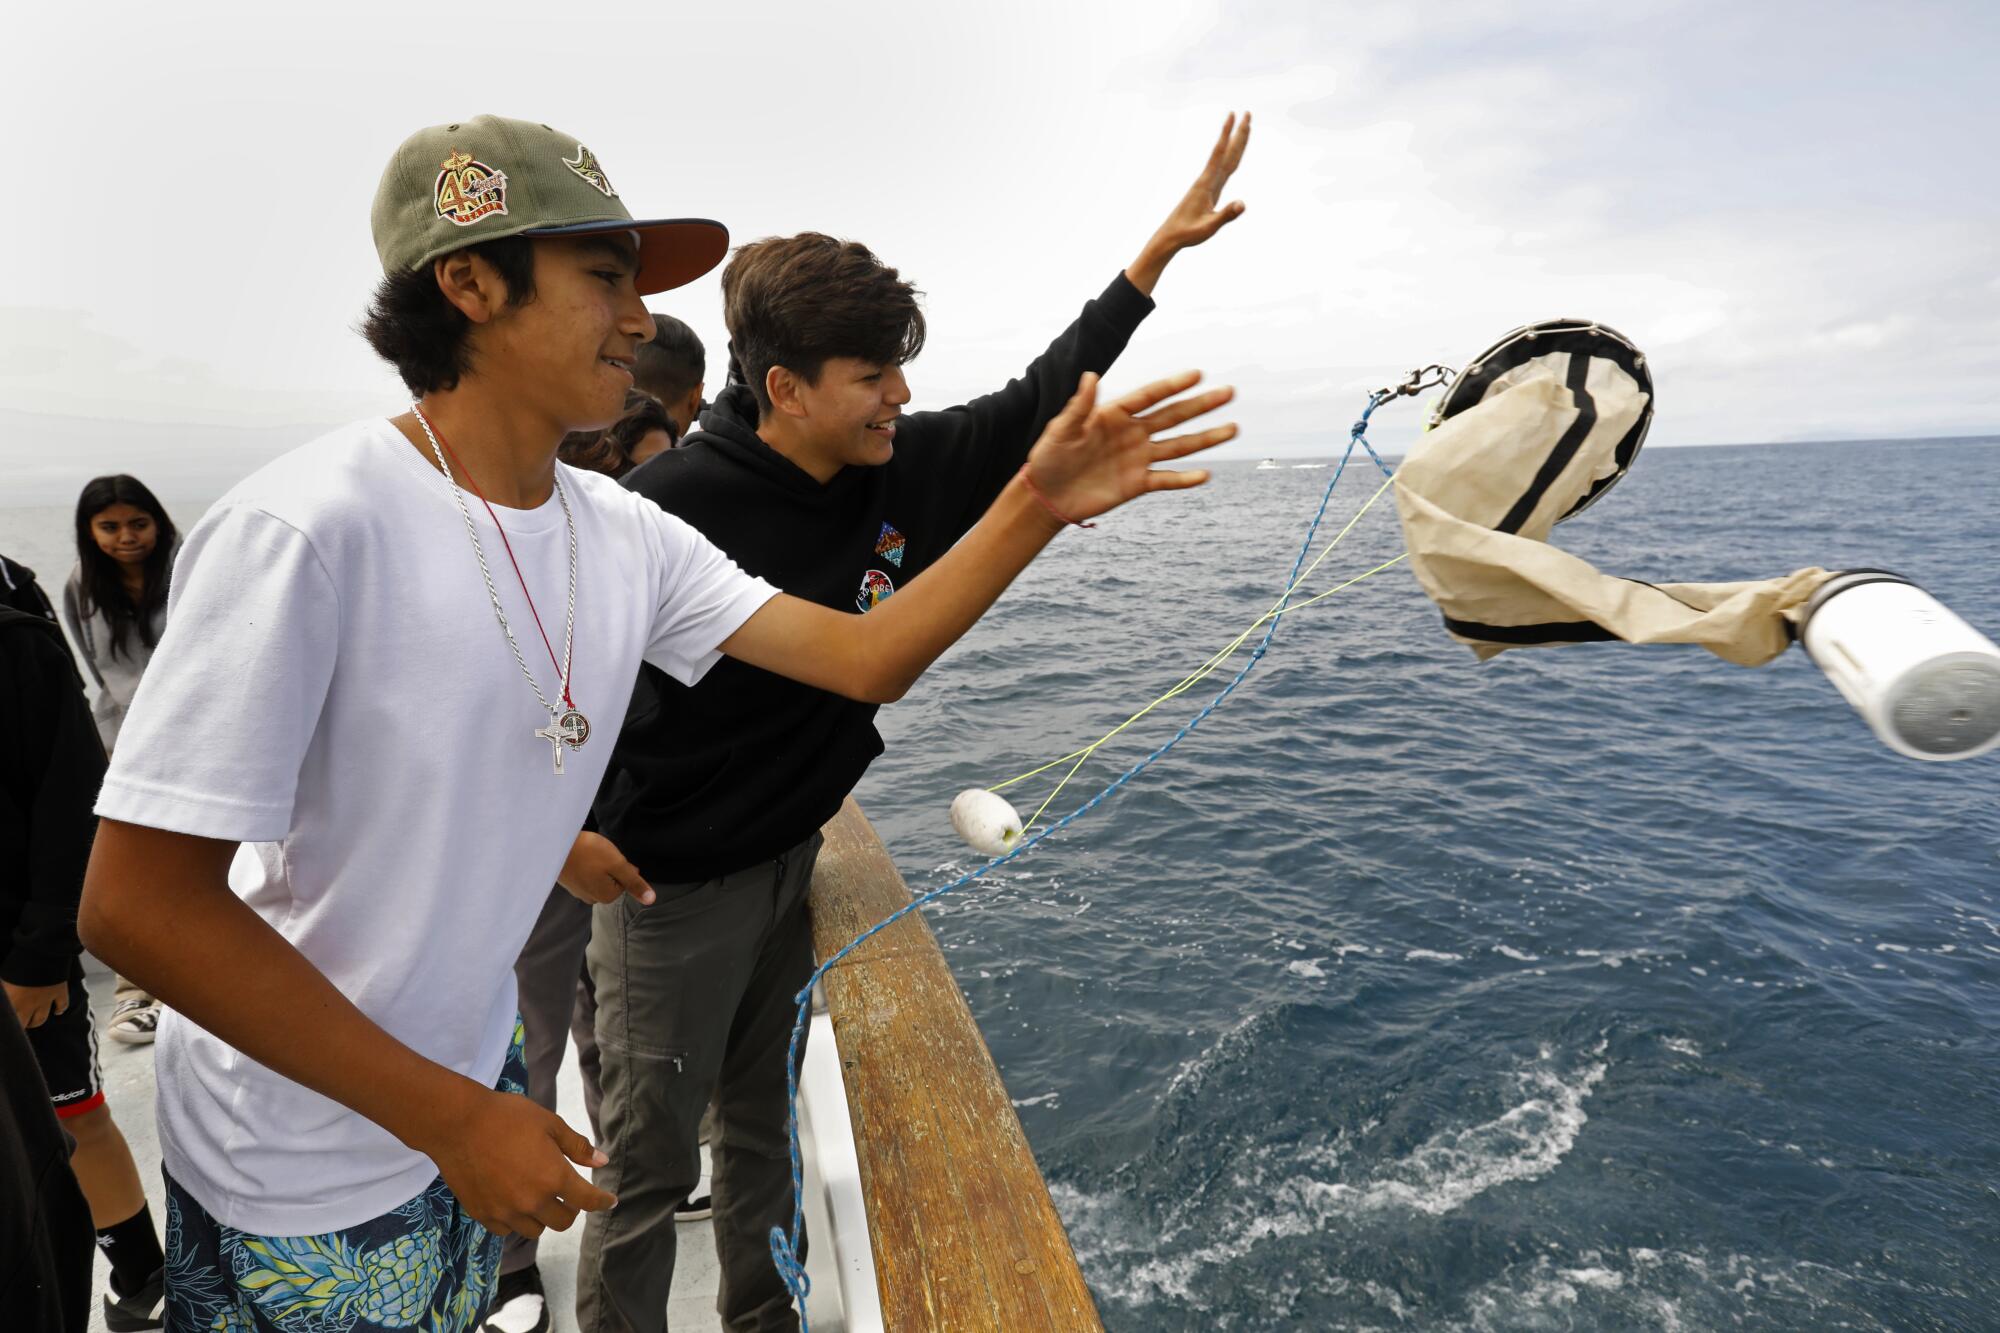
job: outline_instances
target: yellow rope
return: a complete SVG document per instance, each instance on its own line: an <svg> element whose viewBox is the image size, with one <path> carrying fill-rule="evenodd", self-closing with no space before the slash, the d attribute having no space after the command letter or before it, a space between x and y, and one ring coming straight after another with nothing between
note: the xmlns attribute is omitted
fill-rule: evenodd
<svg viewBox="0 0 2000 1333"><path fill-rule="evenodd" d="M1023 826L1025 831L1036 823L1093 753L1161 705L1188 691L1228 661L1258 630L1276 616L1300 610L1386 570L1407 558L1406 552L1299 603L1288 604L1289 599L1393 483L1386 479L1332 540L1259 618L1167 691L1090 744L989 788L997 793L1065 763L1071 764L1068 771Z"/></svg>
<svg viewBox="0 0 2000 1333"><path fill-rule="evenodd" d="M1230 657L1260 628L1283 609L1298 609L1310 601L1286 608L1286 601L1360 520L1391 483L1386 480L1314 560L1301 573L1264 614L1194 671L1161 696L1091 745L1051 761L990 788L998 792L1068 761L1087 754L1157 707L1193 687ZM1357 579L1313 597L1314 602L1361 580ZM1369 577L1406 557L1398 557L1359 578Z"/></svg>

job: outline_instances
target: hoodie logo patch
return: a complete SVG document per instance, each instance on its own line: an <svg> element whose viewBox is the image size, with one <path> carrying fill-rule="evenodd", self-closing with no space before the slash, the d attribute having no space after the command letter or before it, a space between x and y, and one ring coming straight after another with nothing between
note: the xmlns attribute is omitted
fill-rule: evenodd
<svg viewBox="0 0 2000 1333"><path fill-rule="evenodd" d="M856 599L857 610L866 612L887 599L894 593L894 586L887 574L871 568L863 575Z"/></svg>
<svg viewBox="0 0 2000 1333"><path fill-rule="evenodd" d="M900 568L904 555L906 543L904 536L891 525L885 522L882 526L875 549L875 553L890 563Z"/></svg>

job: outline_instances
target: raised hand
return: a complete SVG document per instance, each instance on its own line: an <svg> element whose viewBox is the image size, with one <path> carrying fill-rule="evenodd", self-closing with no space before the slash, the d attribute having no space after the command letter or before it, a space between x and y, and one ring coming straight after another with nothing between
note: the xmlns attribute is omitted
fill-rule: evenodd
<svg viewBox="0 0 2000 1333"><path fill-rule="evenodd" d="M1200 175L1146 244L1139 257L1126 271L1127 278L1149 295L1168 262L1182 249L1202 244L1243 213L1245 205L1239 200L1220 205L1221 193L1241 161L1250 136L1251 115L1245 111L1240 120L1232 113L1227 119Z"/></svg>
<svg viewBox="0 0 2000 1333"><path fill-rule="evenodd" d="M1151 491L1185 489L1205 483L1207 471L1154 469L1154 463L1181 458L1219 445L1237 435L1237 425L1228 423L1162 439L1157 435L1209 413L1233 399L1234 388L1225 386L1171 401L1200 382L1201 372L1192 370L1153 382L1105 405L1097 404L1098 376L1086 372L1074 397L1047 426L1029 454L1024 470L1033 486L1058 516L1080 523Z"/></svg>

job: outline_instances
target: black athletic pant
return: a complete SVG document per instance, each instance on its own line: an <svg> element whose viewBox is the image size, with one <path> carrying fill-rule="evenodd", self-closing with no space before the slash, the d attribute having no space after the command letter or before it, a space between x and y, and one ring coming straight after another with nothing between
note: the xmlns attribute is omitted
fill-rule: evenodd
<svg viewBox="0 0 2000 1333"><path fill-rule="evenodd" d="M95 1235L87 1205L69 1165L70 1141L59 1124L37 1064L11 1005L0 999L0 1325L14 1329L84 1333L89 1323Z"/></svg>

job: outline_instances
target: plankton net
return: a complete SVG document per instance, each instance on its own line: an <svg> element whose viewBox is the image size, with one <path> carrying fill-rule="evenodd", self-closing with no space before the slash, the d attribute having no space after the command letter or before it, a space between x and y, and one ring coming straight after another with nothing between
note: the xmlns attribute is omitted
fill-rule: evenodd
<svg viewBox="0 0 2000 1333"><path fill-rule="evenodd" d="M1441 398L1428 431L1395 475L1395 497L1414 574L1443 615L1446 630L1485 660L1511 648L1619 640L1630 643L1699 645L1736 664L1758 665L1777 657L1795 639L1798 615L1831 572L1816 567L1757 582L1654 584L1606 574L1548 542L1553 528L1601 499L1635 463L1652 421L1654 385L1643 355L1617 331L1583 320L1555 320L1515 330L1468 364Z"/></svg>

